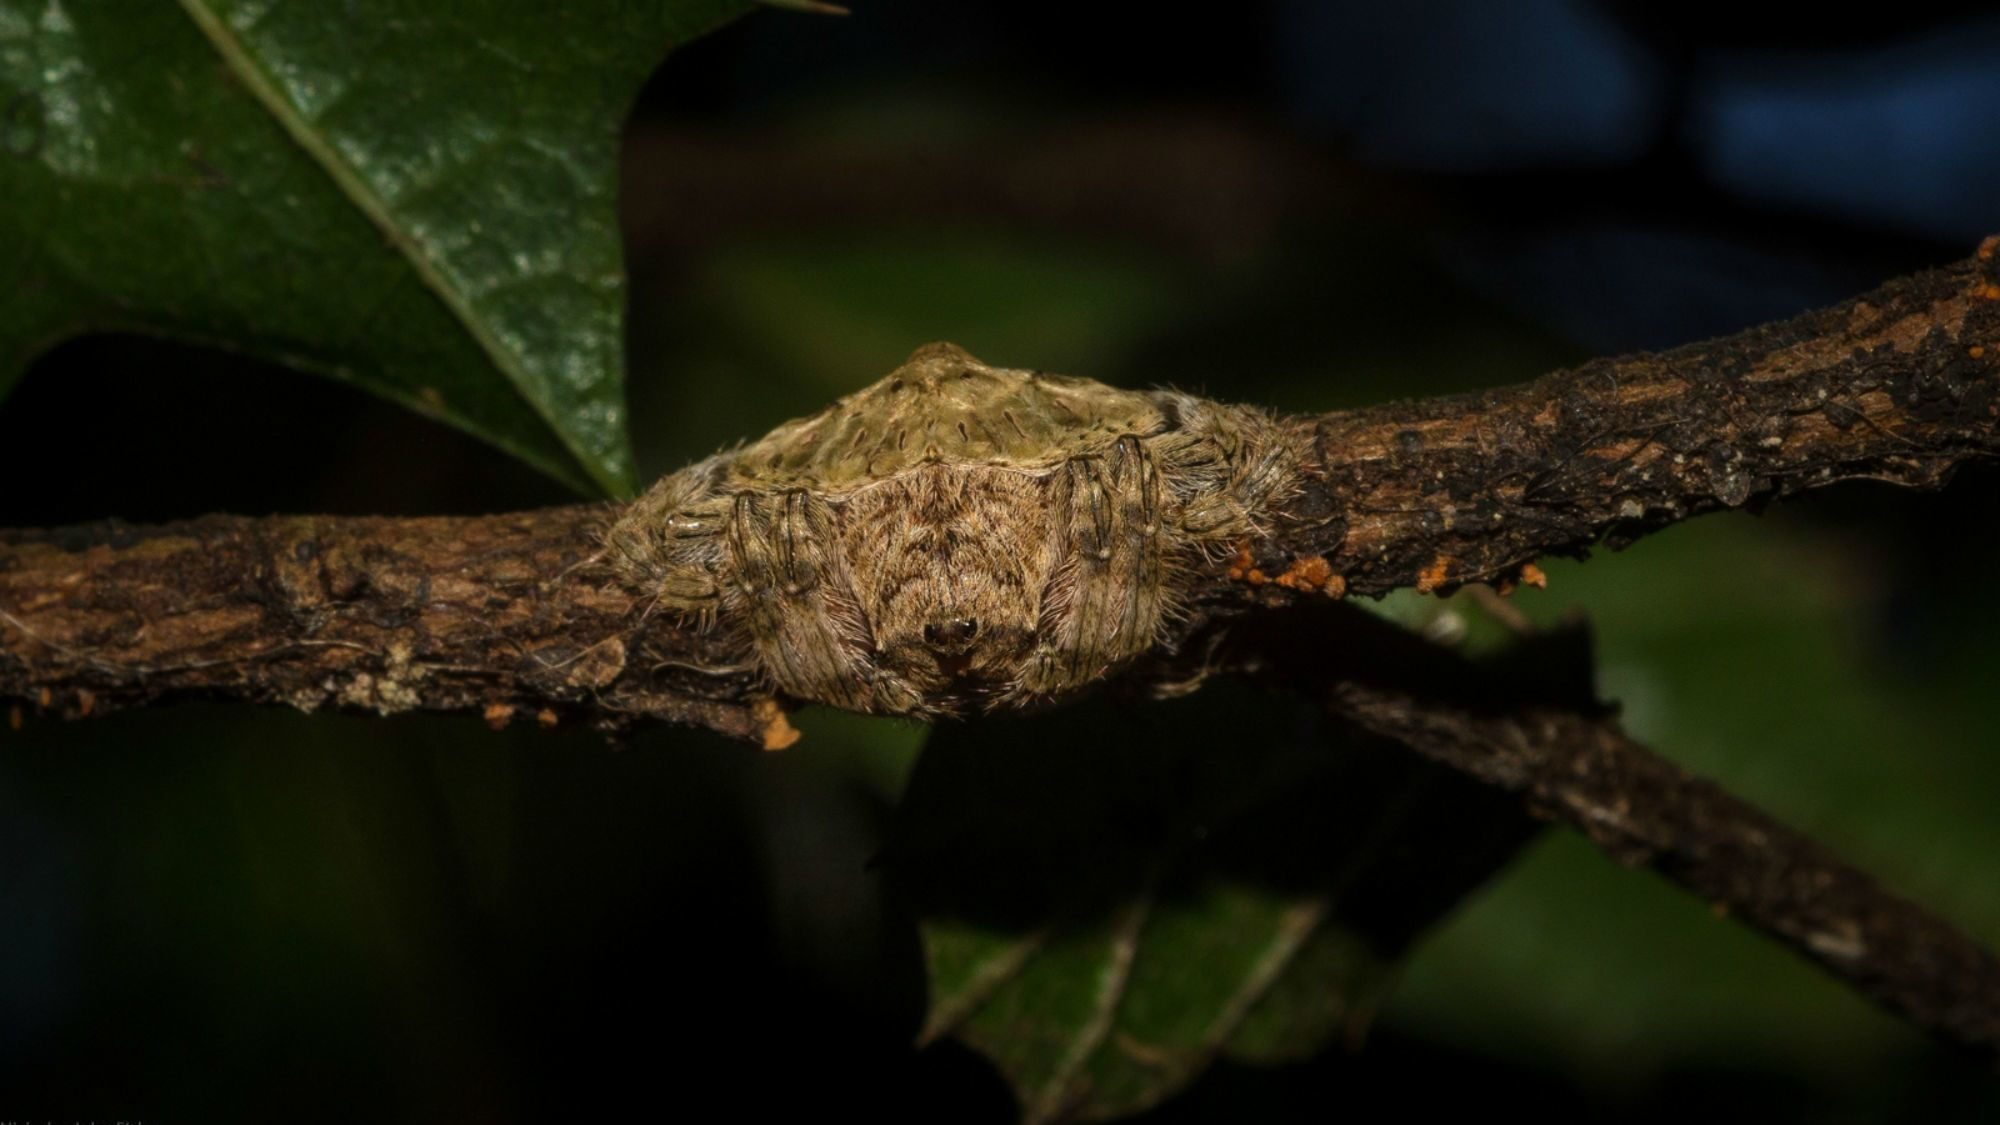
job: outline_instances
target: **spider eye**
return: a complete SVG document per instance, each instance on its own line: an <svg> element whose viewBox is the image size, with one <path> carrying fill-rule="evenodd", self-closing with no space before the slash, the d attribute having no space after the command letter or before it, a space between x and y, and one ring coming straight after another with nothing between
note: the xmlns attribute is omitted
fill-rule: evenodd
<svg viewBox="0 0 2000 1125"><path fill-rule="evenodd" d="M923 628L923 636L927 644L939 648L961 648L970 643L978 632L977 620L967 618L951 621L926 624Z"/></svg>

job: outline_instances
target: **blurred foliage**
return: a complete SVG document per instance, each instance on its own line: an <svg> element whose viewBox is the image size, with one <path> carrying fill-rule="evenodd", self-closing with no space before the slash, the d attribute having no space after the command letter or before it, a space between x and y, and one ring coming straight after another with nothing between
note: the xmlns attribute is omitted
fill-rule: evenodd
<svg viewBox="0 0 2000 1125"><path fill-rule="evenodd" d="M3 0L0 20L0 259L15 263L0 321L0 392L40 349L82 331L117 329L203 342L352 382L476 434L581 488L626 493L633 485L624 401L623 290L616 208L618 127L638 88L666 52L747 7L747 0L609 0L551 5L525 0L364 0L335 8L235 0L101 0L72 4Z"/></svg>
<svg viewBox="0 0 2000 1125"><path fill-rule="evenodd" d="M884 863L920 917L931 994L922 1040L954 1036L991 1058L1016 1091L1028 1121L1129 1115L1175 1092L1220 1057L1270 1064L1310 1057L1332 1040L1359 1041L1391 979L1390 967L1413 936L1504 863L1533 830L1517 803L1392 747L1321 729L1313 708L1218 683L1193 700L1086 703L1043 718L946 727L935 732L901 804Z"/></svg>

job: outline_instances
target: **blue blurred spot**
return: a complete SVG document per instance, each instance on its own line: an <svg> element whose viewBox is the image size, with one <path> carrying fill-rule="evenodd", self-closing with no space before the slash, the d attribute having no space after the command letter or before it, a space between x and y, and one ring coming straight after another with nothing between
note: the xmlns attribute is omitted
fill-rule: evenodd
<svg viewBox="0 0 2000 1125"><path fill-rule="evenodd" d="M2000 228L2000 16L1867 51L1717 52L1700 67L1695 80L1689 144L1718 184L1749 199L1965 244Z"/></svg>
<svg viewBox="0 0 2000 1125"><path fill-rule="evenodd" d="M1623 163L1644 153L1652 141L1664 103L1664 68L1638 42L1586 0L1521 0L1505 4L1484 0L1278 0L1275 64L1293 109L1308 121L1333 127L1352 139L1358 157L1376 163L1430 171L1502 171L1555 166L1590 167Z"/></svg>

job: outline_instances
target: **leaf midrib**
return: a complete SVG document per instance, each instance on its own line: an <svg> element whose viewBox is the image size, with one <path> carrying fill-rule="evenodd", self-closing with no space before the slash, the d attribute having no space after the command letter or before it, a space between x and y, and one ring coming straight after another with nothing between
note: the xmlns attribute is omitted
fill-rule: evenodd
<svg viewBox="0 0 2000 1125"><path fill-rule="evenodd" d="M464 293L451 284L423 244L397 223L387 203L278 89L260 63L204 0L179 0L180 7L246 89L349 201L371 221L412 268L424 286L445 305L460 326L531 407L593 482L608 494L620 495L627 483L606 472L596 456L579 446L571 432L554 417L550 407L533 389L533 381L516 354L503 345L468 302Z"/></svg>

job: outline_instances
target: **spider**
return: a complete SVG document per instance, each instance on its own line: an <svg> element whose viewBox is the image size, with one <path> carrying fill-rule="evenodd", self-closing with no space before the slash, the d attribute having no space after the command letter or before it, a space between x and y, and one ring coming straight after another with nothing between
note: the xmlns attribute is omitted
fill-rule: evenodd
<svg viewBox="0 0 2000 1125"><path fill-rule="evenodd" d="M934 719L1027 704L1070 693L1156 646L1177 612L1191 565L1256 532L1269 505L1289 490L1299 463L1296 440L1261 411L1170 391L1130 392L1085 379L990 367L950 343L932 343L876 383L760 439L668 475L632 504L607 533L608 556L622 580L704 627L736 630L770 682L787 696L860 711Z"/></svg>

